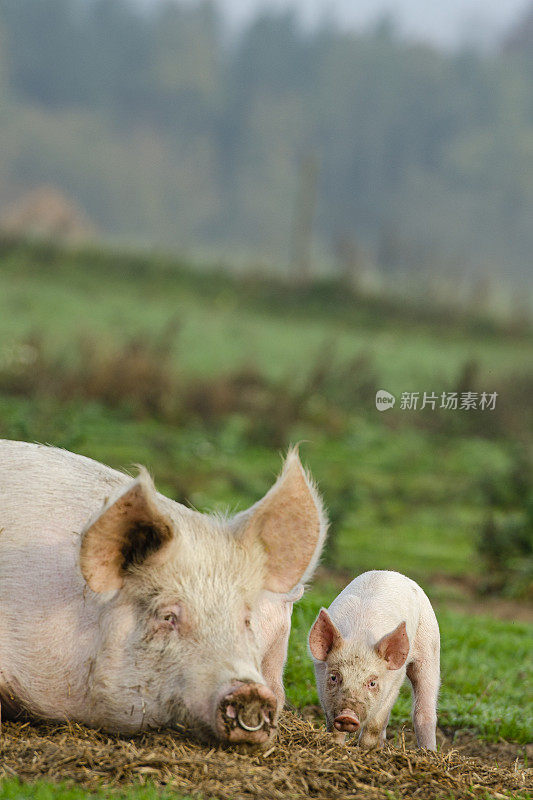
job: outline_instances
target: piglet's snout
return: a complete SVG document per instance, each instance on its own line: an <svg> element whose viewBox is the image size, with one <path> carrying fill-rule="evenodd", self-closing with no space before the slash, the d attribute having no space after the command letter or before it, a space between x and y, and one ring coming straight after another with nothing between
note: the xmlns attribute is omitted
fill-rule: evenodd
<svg viewBox="0 0 533 800"><path fill-rule="evenodd" d="M262 743L268 740L275 724L277 705L276 697L266 685L236 682L219 703L217 714L217 728L220 735L223 739L232 742Z"/></svg>
<svg viewBox="0 0 533 800"><path fill-rule="evenodd" d="M338 731L347 732L353 732L357 731L360 725L359 719L351 709L343 709L339 715L334 719L334 726Z"/></svg>

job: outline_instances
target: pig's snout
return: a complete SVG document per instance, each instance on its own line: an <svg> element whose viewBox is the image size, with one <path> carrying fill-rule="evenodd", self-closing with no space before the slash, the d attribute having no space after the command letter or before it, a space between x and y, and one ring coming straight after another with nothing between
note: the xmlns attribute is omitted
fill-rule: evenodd
<svg viewBox="0 0 533 800"><path fill-rule="evenodd" d="M267 741L275 725L277 706L277 701L275 696L269 688L260 684L254 684L236 683L228 694L223 697L219 704L217 714L217 728L221 738L233 743L249 743L260 744Z"/></svg>
<svg viewBox="0 0 533 800"><path fill-rule="evenodd" d="M339 715L334 719L334 726L336 730L344 732L354 732L359 728L360 724L359 719L351 709L343 709Z"/></svg>

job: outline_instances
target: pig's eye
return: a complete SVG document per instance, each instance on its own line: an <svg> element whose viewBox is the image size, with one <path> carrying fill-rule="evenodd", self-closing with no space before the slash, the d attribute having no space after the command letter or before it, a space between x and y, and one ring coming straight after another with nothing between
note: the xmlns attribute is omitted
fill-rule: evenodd
<svg viewBox="0 0 533 800"><path fill-rule="evenodd" d="M376 679L372 679L368 681L367 686L367 687L371 689L375 689L376 688L378 684Z"/></svg>
<svg viewBox="0 0 533 800"><path fill-rule="evenodd" d="M178 624L178 619L177 615L173 612L169 612L165 614L163 618L165 622L169 623L173 628L177 628Z"/></svg>
<svg viewBox="0 0 533 800"><path fill-rule="evenodd" d="M249 629L251 628L251 619L248 615L245 619L245 627Z"/></svg>
<svg viewBox="0 0 533 800"><path fill-rule="evenodd" d="M332 672L331 674L330 672L328 679L330 684L333 685L339 685L342 681L340 674L336 672Z"/></svg>
<svg viewBox="0 0 533 800"><path fill-rule="evenodd" d="M186 610L179 601L159 608L155 615L154 623L157 630L164 633L177 632L181 635L189 633L190 627L187 616Z"/></svg>

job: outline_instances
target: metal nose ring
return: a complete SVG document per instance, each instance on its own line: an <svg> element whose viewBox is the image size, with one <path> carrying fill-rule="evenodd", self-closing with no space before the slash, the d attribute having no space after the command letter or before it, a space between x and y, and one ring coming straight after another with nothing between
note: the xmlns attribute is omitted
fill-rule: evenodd
<svg viewBox="0 0 533 800"><path fill-rule="evenodd" d="M264 722L262 720L257 726L250 726L244 722L241 717L241 710L238 715L237 720L241 728L249 732L254 732L260 730L263 726Z"/></svg>

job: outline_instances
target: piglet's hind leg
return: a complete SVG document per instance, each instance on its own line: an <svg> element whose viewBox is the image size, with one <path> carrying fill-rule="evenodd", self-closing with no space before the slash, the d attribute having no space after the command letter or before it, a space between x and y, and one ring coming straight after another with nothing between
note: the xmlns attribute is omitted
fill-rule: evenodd
<svg viewBox="0 0 533 800"><path fill-rule="evenodd" d="M436 750L437 703L440 681L438 654L436 659L415 661L410 664L407 669L407 675L412 685L413 691L413 721L418 747Z"/></svg>

